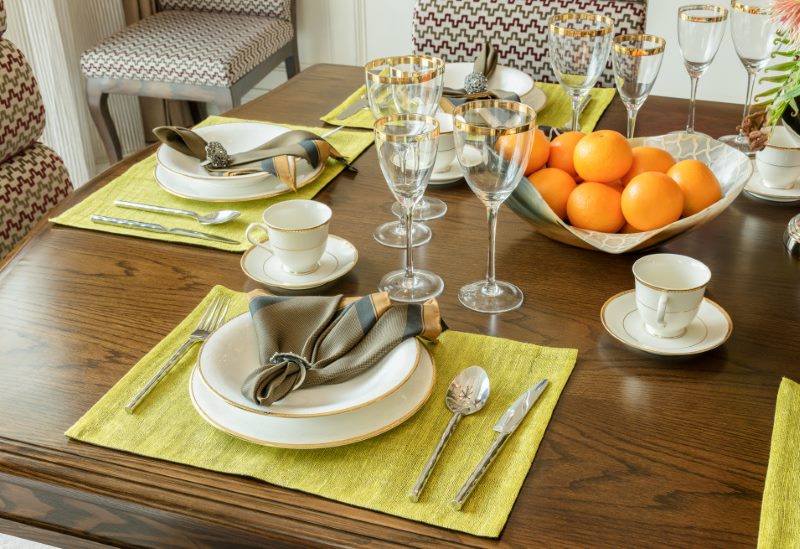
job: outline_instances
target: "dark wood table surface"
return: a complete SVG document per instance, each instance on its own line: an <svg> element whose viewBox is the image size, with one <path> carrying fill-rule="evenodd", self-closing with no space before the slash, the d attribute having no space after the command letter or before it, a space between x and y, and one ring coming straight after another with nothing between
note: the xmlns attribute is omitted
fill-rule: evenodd
<svg viewBox="0 0 800 549"><path fill-rule="evenodd" d="M787 221L798 210L739 197L717 220L658 249L697 257L710 266L713 276L708 292L734 319L732 339L715 351L683 359L664 359L629 349L605 333L598 316L605 299L632 286L631 265L640 255L615 256L564 246L538 234L506 207L500 211L497 255L499 277L517 283L526 293L523 308L496 317L473 313L457 304L456 289L484 273L486 237L483 207L465 185L455 188L428 192L448 202L448 216L432 223L433 241L415 251L417 264L441 274L447 286L440 305L451 328L547 345L579 348L578 362L558 404L533 465L499 541L475 537L358 508L256 481L135 456L68 440L62 434L196 305L215 283L243 291L256 287L240 270L238 254L42 224L0 272L0 531L68 547L100 544L165 547L230 546L567 546L622 547L652 546L753 547L756 540L777 388L782 376L800 378L800 262L785 255L780 239ZM341 175L316 197L334 208L332 231L354 242L361 253L357 268L325 292L355 294L373 291L382 273L401 264L402 251L380 246L370 237L375 226L389 219L390 196L371 147L357 160L358 176ZM311 125L361 84L361 70L355 67L320 65L307 70L283 86L231 112L238 117ZM651 96L639 115L637 134L653 135L684 127L688 101ZM731 132L741 111L737 105L698 103L698 130L717 135ZM71 196L58 211L76 203L151 152L150 148L116 165ZM624 131L624 109L616 99L598 126Z"/></svg>

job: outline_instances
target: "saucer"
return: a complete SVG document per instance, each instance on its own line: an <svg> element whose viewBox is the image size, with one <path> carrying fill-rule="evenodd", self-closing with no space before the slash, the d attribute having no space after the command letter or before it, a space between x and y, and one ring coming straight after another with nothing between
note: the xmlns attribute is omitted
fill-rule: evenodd
<svg viewBox="0 0 800 549"><path fill-rule="evenodd" d="M463 175L457 158L454 158L447 170L438 172L434 171L430 177L429 186L439 186L451 184L463 179Z"/></svg>
<svg viewBox="0 0 800 549"><path fill-rule="evenodd" d="M753 173L750 179L745 186L745 190L759 198L766 200L770 200L778 202L790 202L800 200L800 184L797 182L791 187L787 189L778 189L769 187L764 184L761 174L756 169Z"/></svg>
<svg viewBox="0 0 800 549"><path fill-rule="evenodd" d="M604 327L613 337L626 345L649 353L666 356L684 356L697 354L711 350L723 344L729 338L733 328L732 321L723 308L708 298L704 298L697 316L687 328L683 336L672 338L662 338L651 335L647 332L636 307L635 290L628 290L612 297L603 305L600 315Z"/></svg>
<svg viewBox="0 0 800 549"><path fill-rule="evenodd" d="M358 253L356 249L349 241L337 236L329 235L325 251L320 261L320 265L314 272L306 274L294 274L286 272L277 257L270 251L258 246L253 246L244 253L240 261L241 267L245 274L255 281L271 287L293 290L299 290L312 288L324 285L343 276L354 268L358 260Z"/></svg>

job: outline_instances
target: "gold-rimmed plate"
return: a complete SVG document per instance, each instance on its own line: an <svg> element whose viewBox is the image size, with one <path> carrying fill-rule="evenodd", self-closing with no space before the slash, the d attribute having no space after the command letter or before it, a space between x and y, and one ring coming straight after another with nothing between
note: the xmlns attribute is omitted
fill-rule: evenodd
<svg viewBox="0 0 800 549"><path fill-rule="evenodd" d="M430 396L435 383L435 365L429 353L422 347L419 365L407 381L396 391L371 405L340 414L314 417L280 417L258 414L231 406L215 394L203 382L197 366L190 377L190 397L195 408L202 418L212 426L230 435L252 443L267 446L297 449L308 449L340 446L357 442L376 436L396 427L410 418L423 406Z"/></svg>
<svg viewBox="0 0 800 549"><path fill-rule="evenodd" d="M413 338L403 341L377 364L363 373L342 383L322 385L297 390L270 406L261 406L252 402L242 394L241 389L247 376L260 366L256 333L250 314L246 313L231 320L216 331L203 343L198 358L198 375L207 389L228 406L254 414L293 418L303 418L343 414L376 403L397 391L411 376L419 365L423 351L421 343Z"/></svg>

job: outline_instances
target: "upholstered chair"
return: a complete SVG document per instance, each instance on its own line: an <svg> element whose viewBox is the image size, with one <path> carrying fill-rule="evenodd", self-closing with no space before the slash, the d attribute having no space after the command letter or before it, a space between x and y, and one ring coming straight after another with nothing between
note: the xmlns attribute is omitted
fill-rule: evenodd
<svg viewBox="0 0 800 549"><path fill-rule="evenodd" d="M644 33L647 7L646 0L475 0L467 2L459 0L416 0L413 19L413 42L416 52L441 57L447 62L473 61L485 41L490 41L498 51L499 63L516 68L528 74L537 82L556 82L548 59L547 21L551 15L572 11L586 12L610 16L615 21L614 34ZM613 73L610 62L598 81L598 86L614 87Z"/></svg>
<svg viewBox="0 0 800 549"><path fill-rule="evenodd" d="M110 93L183 100L214 104L221 113L240 104L243 95L283 61L289 78L299 72L296 30L295 0L158 0L158 12L124 29L82 54L81 65L87 84L87 94L91 113L109 158L113 162L122 158L120 142L108 109L107 100Z"/></svg>
<svg viewBox="0 0 800 549"><path fill-rule="evenodd" d="M34 75L22 52L6 39L0 38L0 259L7 255L41 218L45 216L59 201L68 195L72 188L67 171L60 157L49 148L37 141L42 135L45 124L44 107ZM2 0L0 0L0 37L6 32L6 15Z"/></svg>

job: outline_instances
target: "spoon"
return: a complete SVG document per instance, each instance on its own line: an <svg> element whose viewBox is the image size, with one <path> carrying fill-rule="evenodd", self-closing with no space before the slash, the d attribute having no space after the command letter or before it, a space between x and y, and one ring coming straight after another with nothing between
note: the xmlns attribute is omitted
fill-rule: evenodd
<svg viewBox="0 0 800 549"><path fill-rule="evenodd" d="M172 215L184 216L193 218L199 223L203 225L213 225L225 223L238 217L241 212L234 210L221 210L204 215L200 215L195 212L187 210L169 208L155 205L144 204L129 202L115 199L114 204L119 207Z"/></svg>
<svg viewBox="0 0 800 549"><path fill-rule="evenodd" d="M440 439L429 458L409 495L410 501L417 502L424 487L441 455L444 448L462 417L477 412L483 408L489 396L490 390L490 385L488 376L484 369L479 366L470 366L457 375L451 382L446 394L446 405L453 414Z"/></svg>

